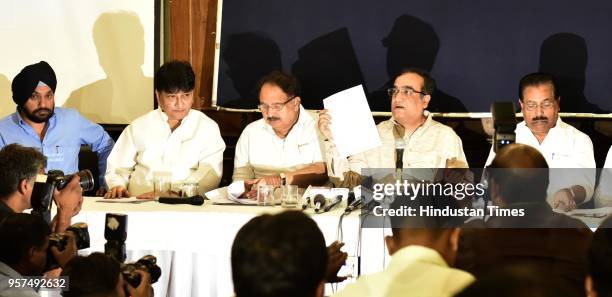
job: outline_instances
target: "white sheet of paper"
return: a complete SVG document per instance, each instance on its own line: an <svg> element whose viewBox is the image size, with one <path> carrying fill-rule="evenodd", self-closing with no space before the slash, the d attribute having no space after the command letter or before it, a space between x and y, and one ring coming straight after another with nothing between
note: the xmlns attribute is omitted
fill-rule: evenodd
<svg viewBox="0 0 612 297"><path fill-rule="evenodd" d="M334 143L341 157L346 157L372 149L381 145L380 138L362 86L358 85L335 94L323 100L324 107L327 109L331 117L331 123L330 128L333 138Z"/></svg>

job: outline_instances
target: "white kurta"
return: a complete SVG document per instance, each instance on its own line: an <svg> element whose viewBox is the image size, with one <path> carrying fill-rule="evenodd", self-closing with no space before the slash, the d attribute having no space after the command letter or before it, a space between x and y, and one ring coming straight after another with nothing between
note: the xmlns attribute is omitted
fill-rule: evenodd
<svg viewBox="0 0 612 297"><path fill-rule="evenodd" d="M218 125L200 111L191 110L178 127L172 132L169 126L167 115L160 109L156 109L134 120L122 133L109 156L105 178L109 188L120 185L126 187L133 196L148 192L153 191L153 172L169 172L174 187L183 182L199 182L199 194L217 187L221 179L223 154L225 145L221 137Z"/></svg>
<svg viewBox="0 0 612 297"><path fill-rule="evenodd" d="M577 168L574 170L565 170L567 171L556 170L551 172L550 186L548 190L549 198L549 203L552 194L561 189L575 185L581 185L586 191L586 197L585 202L589 200L593 195L596 176L596 165L593 150L593 145L589 136L570 125L562 121L559 117L555 126L550 129L541 145L523 120L515 128L516 138L516 143L525 144L534 147L544 156L549 168ZM486 167L495 159L495 154L492 147L486 163Z"/></svg>
<svg viewBox="0 0 612 297"><path fill-rule="evenodd" d="M594 195L594 203L596 208L603 207L607 207L612 206L612 146L608 152L604 165L602 169L598 185Z"/></svg>
<svg viewBox="0 0 612 297"><path fill-rule="evenodd" d="M412 245L399 250L392 256L388 266L384 271L375 274L362 276L354 283L349 285L333 296L340 297L363 296L453 296L469 285L475 280L473 276L467 272L449 267L437 251L423 246Z"/></svg>
<svg viewBox="0 0 612 297"><path fill-rule="evenodd" d="M263 119L258 120L248 125L243 131L236 145L233 180L245 180L287 171L291 171L299 169L317 162L323 162L320 144L318 138L316 124L312 117L300 106L299 119L283 140L277 136L270 125Z"/></svg>

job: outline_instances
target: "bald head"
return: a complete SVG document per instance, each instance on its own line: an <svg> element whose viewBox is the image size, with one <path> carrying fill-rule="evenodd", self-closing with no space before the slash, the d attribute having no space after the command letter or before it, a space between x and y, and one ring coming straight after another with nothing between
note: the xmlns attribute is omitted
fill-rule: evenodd
<svg viewBox="0 0 612 297"><path fill-rule="evenodd" d="M548 168L547 162L538 150L530 146L522 144L514 143L503 147L496 155L490 166L493 168Z"/></svg>

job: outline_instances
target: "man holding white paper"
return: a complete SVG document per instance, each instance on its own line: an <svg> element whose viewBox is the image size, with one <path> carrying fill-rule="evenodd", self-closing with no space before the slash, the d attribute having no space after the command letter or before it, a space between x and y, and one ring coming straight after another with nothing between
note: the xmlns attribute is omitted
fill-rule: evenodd
<svg viewBox="0 0 612 297"><path fill-rule="evenodd" d="M336 111L324 110L320 112L318 126L321 132L326 138L325 144L328 175L343 181L347 172L361 173L362 168L395 168L399 164L404 168L427 168L468 167L461 140L451 128L433 120L431 114L426 110L435 87L435 80L426 72L418 69L410 68L401 72L394 81L394 86L388 90L391 100L392 117L388 120L384 121L377 125L381 145L375 148L352 154L347 158L341 155L336 144L336 139L343 137L334 134L331 115ZM396 157L397 148L404 149L401 158Z"/></svg>
<svg viewBox="0 0 612 297"><path fill-rule="evenodd" d="M299 86L297 78L275 70L260 81L259 102L258 106L262 114L263 118L248 125L243 131L237 143L234 163L233 182L244 182L246 196L251 198L256 196L257 186L265 184L279 186L284 183L305 187L311 184L320 185L327 181L326 167L322 157L321 148L317 134L316 123L300 104Z"/></svg>

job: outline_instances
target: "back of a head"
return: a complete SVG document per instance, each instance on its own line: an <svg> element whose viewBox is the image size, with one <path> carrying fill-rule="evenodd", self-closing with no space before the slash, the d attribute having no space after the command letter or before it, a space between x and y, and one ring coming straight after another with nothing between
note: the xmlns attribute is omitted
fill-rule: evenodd
<svg viewBox="0 0 612 297"><path fill-rule="evenodd" d="M567 293L557 288L553 278L549 277L544 271L539 271L531 267L514 266L501 269L488 274L478 280L461 292L454 296L459 297L486 297L490 296L507 297L514 297L518 296L525 297L545 297L568 296Z"/></svg>
<svg viewBox="0 0 612 297"><path fill-rule="evenodd" d="M62 272L62 276L67 276L70 282L70 287L68 291L63 292L63 297L112 297L117 296L117 287L120 275L120 263L108 256L101 253L94 253L86 257L82 256L77 256L70 260Z"/></svg>
<svg viewBox="0 0 612 297"><path fill-rule="evenodd" d="M13 214L4 219L0 224L0 261L12 267L13 267L28 256L28 251L33 247L44 247L51 230L49 226L42 218L34 215L23 213L17 214Z"/></svg>
<svg viewBox="0 0 612 297"><path fill-rule="evenodd" d="M541 202L546 199L549 177L548 163L537 149L527 145L515 143L505 146L499 151L489 167L487 169L490 179L497 185L498 193L506 203L527 202Z"/></svg>
<svg viewBox="0 0 612 297"><path fill-rule="evenodd" d="M612 296L612 284L610 281L610 277L612 274L612 217L608 217L599 227L594 234L588 253L588 272L593 281L595 290L596 290L599 297L605 297Z"/></svg>
<svg viewBox="0 0 612 297"><path fill-rule="evenodd" d="M10 144L0 149L0 199L8 197L15 192L20 181L24 179L33 179L41 168L46 167L46 159L43 154L34 148L26 147L16 144Z"/></svg>
<svg viewBox="0 0 612 297"><path fill-rule="evenodd" d="M237 234L233 244L231 253L232 273L235 293L237 297L275 297L288 296L307 297L314 296L319 285L324 279L327 262L327 253L324 238L316 223L310 218L301 212L295 211L288 211L275 215L262 215L251 220L241 228Z"/></svg>
<svg viewBox="0 0 612 297"><path fill-rule="evenodd" d="M154 79L154 87L156 91L160 92L162 91L168 93L175 93L179 91L186 92L192 91L195 87L195 74L190 64L185 61L170 61L165 63L155 72Z"/></svg>

